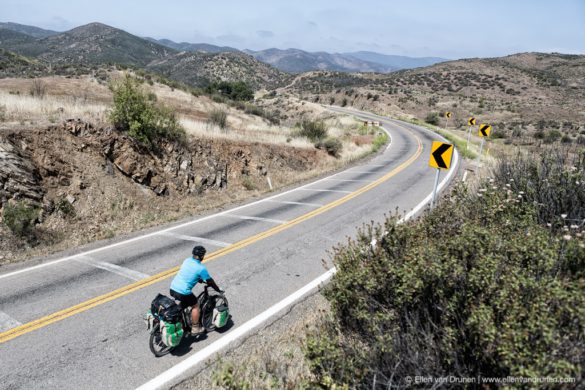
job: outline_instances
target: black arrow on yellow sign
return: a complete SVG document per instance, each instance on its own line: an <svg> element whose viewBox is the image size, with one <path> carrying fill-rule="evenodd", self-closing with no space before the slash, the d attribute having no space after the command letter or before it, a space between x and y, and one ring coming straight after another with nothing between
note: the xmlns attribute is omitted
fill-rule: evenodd
<svg viewBox="0 0 585 390"><path fill-rule="evenodd" d="M438 168L445 169L449 169L451 161L452 151L453 145L444 143L440 143L442 144L431 153L432 158L435 164L431 160L431 166L434 166ZM445 162L444 156L447 160Z"/></svg>
<svg viewBox="0 0 585 390"><path fill-rule="evenodd" d="M479 129L480 133L480 136L484 137L488 137L491 131L491 126L486 124L482 124Z"/></svg>

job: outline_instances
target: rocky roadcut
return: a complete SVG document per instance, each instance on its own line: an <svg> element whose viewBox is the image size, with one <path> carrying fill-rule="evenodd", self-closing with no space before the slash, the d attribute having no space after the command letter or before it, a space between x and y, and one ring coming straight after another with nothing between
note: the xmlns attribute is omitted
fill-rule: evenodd
<svg viewBox="0 0 585 390"><path fill-rule="evenodd" d="M304 149L268 144L196 139L184 144L162 141L154 148L148 149L130 137L122 134L109 127L95 127L91 124L77 120L68 120L64 123L39 130L5 131L0 137L0 206L15 205L38 208L37 228L26 237L14 237L5 225L0 228L0 247L5 257L0 263L10 261L22 255L22 246L35 246L42 242L51 244L60 243L78 244L92 240L112 237L116 231L126 231L171 220L224 203L245 199L251 190L268 188L267 176L273 185L285 184L295 177L317 169L324 160L331 159L325 152L315 149Z"/></svg>

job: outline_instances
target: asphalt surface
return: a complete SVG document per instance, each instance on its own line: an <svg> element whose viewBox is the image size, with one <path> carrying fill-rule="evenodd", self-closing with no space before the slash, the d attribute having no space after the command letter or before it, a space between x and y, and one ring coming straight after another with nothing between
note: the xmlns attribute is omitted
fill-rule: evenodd
<svg viewBox="0 0 585 390"><path fill-rule="evenodd" d="M438 136L415 126L385 119L381 124L391 133L392 145L372 160L350 168L330 178L236 210L140 238L42 267L22 272L0 274L0 389L130 389L141 385L222 336L219 332L210 333L205 340L185 339L176 352L161 358L154 358L148 347L148 335L142 317L158 292L168 293L171 276L163 276L137 288L136 283L178 266L189 254L198 237L205 239L204 243L210 252L223 251L211 257L206 264L211 274L228 296L233 322L228 332L294 292L326 271L322 259L329 259L328 251L348 236L355 236L357 228L372 221L381 222L385 216L396 211L407 212L428 196L434 183L435 171L428 167L430 145ZM338 200L394 171L389 179L343 203ZM302 218L293 224L286 223L332 202L337 205L308 218ZM29 327L15 337L5 337L20 324ZM106 298L86 302L113 291L119 292ZM234 247L226 246L243 240L246 244ZM263 237L257 235L270 229L274 229ZM66 310L77 305L78 309L68 313Z"/></svg>

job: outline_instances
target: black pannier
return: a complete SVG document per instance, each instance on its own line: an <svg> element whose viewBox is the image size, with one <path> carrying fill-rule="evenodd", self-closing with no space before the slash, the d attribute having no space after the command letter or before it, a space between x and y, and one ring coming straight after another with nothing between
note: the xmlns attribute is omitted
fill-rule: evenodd
<svg viewBox="0 0 585 390"><path fill-rule="evenodd" d="M180 318L181 312L181 307L175 303L175 301L171 298L159 293L151 303L151 311L153 315L157 316L161 319L166 322L178 322Z"/></svg>

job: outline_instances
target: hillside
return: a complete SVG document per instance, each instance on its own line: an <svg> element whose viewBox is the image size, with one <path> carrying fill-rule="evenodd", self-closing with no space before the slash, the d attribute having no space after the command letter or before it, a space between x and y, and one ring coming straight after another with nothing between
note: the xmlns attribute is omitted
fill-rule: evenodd
<svg viewBox="0 0 585 390"><path fill-rule="evenodd" d="M148 70L160 73L165 76L193 86L206 86L210 80L235 81L244 81L255 88L273 88L284 84L289 79L288 75L243 53L214 53L192 52L184 52L176 55L167 57L153 62L147 66Z"/></svg>
<svg viewBox="0 0 585 390"><path fill-rule="evenodd" d="M38 43L38 40L33 37L23 33L4 28L0 28L0 48L5 50L18 52L20 54L28 56L35 56L43 52L45 49L43 45Z"/></svg>
<svg viewBox="0 0 585 390"><path fill-rule="evenodd" d="M454 114L449 126L462 129L466 128L466 120L471 115L496 125L496 136L510 137L514 134L534 134L540 131L553 129L568 134L576 141L585 120L585 114L582 103L585 96L585 56L535 53L524 53L500 58L470 59L446 62L423 68L400 71L387 75L350 74L330 72L315 72L298 76L296 81L290 84L286 91L302 95L308 99L324 103L355 107L398 116L407 114L424 120L429 113L449 111Z"/></svg>
<svg viewBox="0 0 585 390"><path fill-rule="evenodd" d="M266 50L256 51L246 50L246 52L261 61L269 64L283 71L293 73L301 73L316 70L324 70L348 72L378 72L383 73L390 72L397 69L392 67L372 62L365 61L355 57L338 54L333 54L325 52L318 52L312 53L297 49L290 49L284 50L274 48Z"/></svg>
<svg viewBox="0 0 585 390"><path fill-rule="evenodd" d="M361 60L384 65L396 70L418 68L433 65L437 63L448 61L447 59L435 57L413 57L393 55L387 55L374 52L364 51L342 53L346 56L350 56Z"/></svg>
<svg viewBox="0 0 585 390"><path fill-rule="evenodd" d="M118 29L98 23L92 23L63 33L42 39L38 42L46 48L39 56L40 59L54 63L88 63L93 64L114 63L140 66L144 66L154 60L160 59L173 53L173 50L145 40Z"/></svg>
<svg viewBox="0 0 585 390"><path fill-rule="evenodd" d="M150 41L173 49L178 51L201 52L211 53L230 52L240 52L239 50L231 47L225 46L219 46L203 43L194 43L182 42L178 43L168 39L163 39L157 40L153 38L144 38Z"/></svg>
<svg viewBox="0 0 585 390"><path fill-rule="evenodd" d="M9 22L0 22L0 29L6 29L22 33L30 36L36 38L43 38L59 34L59 32L50 30L43 29L38 27Z"/></svg>

